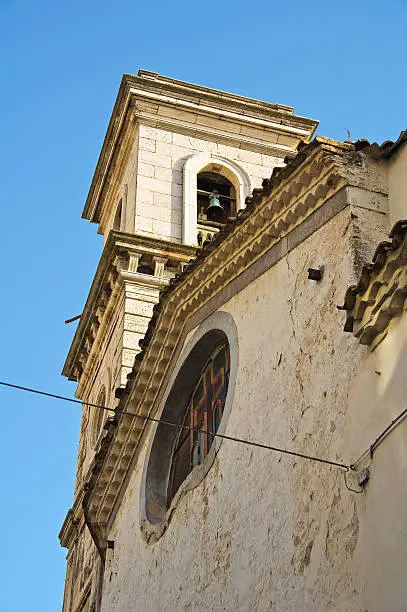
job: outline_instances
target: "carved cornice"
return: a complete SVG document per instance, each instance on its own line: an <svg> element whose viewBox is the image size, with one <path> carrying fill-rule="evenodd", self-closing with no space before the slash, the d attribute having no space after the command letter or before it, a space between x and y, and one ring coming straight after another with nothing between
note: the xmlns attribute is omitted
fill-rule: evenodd
<svg viewBox="0 0 407 612"><path fill-rule="evenodd" d="M75 536L75 530L76 524L74 520L74 513L71 507L67 513L60 531L59 536L61 546L65 547L69 549Z"/></svg>
<svg viewBox="0 0 407 612"><path fill-rule="evenodd" d="M275 169L271 178L263 182L263 189L255 190L236 220L226 225L186 268L162 293L160 301L156 306L145 337L140 343L142 350L136 357L133 369L118 407L119 411L137 411L141 418L116 413L106 435L106 441L95 459L88 487L87 504L90 518L104 539L108 522L139 443L145 424L143 417L154 413L161 386L187 319L277 243L289 235L291 231L321 207L330 198L356 180L354 166L360 164L364 154L355 152L353 146L324 139L318 139L304 148L286 168Z"/></svg>
<svg viewBox="0 0 407 612"><path fill-rule="evenodd" d="M217 103L220 106L226 109L235 108L244 111L248 114L265 114L275 116L281 113L293 115L294 108L290 106L263 101L232 93L226 92L164 76L154 72L140 69L137 76L126 74L124 76L129 82L135 86L143 86L146 91L154 92L163 91L168 93L177 99L189 101L194 98L196 102L211 104Z"/></svg>
<svg viewBox="0 0 407 612"><path fill-rule="evenodd" d="M373 257L372 263L364 266L358 284L350 287L346 292L343 309L347 311L344 331L353 332L361 344L370 345L373 349L386 336L391 320L401 315L404 309L407 295L407 220L400 220L393 228L390 234L390 240L379 244Z"/></svg>
<svg viewBox="0 0 407 612"><path fill-rule="evenodd" d="M162 118L157 115L147 113L136 109L134 114L138 124L159 128L168 131L182 134L209 141L228 145L232 147L248 150L271 156L281 157L285 156L294 157L296 152L295 145L305 137L306 139L306 130L301 130L301 134L288 132L288 135L292 136L297 139L294 145L288 145L275 142L267 142L267 134L276 133L286 134L282 127L270 129L264 132L264 141L258 138L246 136L242 133L246 122L238 121L242 123L240 133L227 133L222 127L222 120L219 121L219 129L205 127L179 120L173 120L166 118Z"/></svg>
<svg viewBox="0 0 407 612"><path fill-rule="evenodd" d="M84 490L82 489L75 497L73 506L68 511L60 530L59 537L61 545L62 546L70 549L74 540L76 539L83 523L83 514L82 507L84 496Z"/></svg>
<svg viewBox="0 0 407 612"><path fill-rule="evenodd" d="M146 258L152 260L164 258L168 266L181 269L196 253L196 248L184 245L172 243L162 240L112 231L106 243L82 314L63 369L62 374L72 380L80 382L83 372L92 368L92 361L89 357L96 352L92 349L97 338L101 338L115 306L117 296L122 281L136 282L147 285L153 284L159 288L163 288L169 282L169 278L163 278L161 267L158 263L157 275L152 276L137 272L138 265ZM79 388L77 394L82 395Z"/></svg>

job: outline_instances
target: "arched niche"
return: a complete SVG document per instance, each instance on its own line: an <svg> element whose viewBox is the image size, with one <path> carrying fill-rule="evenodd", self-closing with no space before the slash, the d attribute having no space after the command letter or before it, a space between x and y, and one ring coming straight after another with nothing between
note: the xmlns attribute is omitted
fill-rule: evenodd
<svg viewBox="0 0 407 612"><path fill-rule="evenodd" d="M245 206L245 199L251 192L250 180L248 175L238 164L223 157L208 153L200 153L190 156L185 163L183 173L183 208L182 243L194 245L198 244L197 237L197 177L199 173L206 172L214 172L225 177L231 182L235 189L236 197L236 212Z"/></svg>

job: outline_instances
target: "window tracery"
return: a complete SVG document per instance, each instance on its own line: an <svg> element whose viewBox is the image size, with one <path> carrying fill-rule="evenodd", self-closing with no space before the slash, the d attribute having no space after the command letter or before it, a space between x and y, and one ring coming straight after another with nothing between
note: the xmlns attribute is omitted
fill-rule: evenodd
<svg viewBox="0 0 407 612"><path fill-rule="evenodd" d="M182 424L184 428L179 433L172 460L169 497L173 498L184 480L195 467L202 465L210 450L221 421L227 393L230 369L229 364L229 351L227 345L223 343L211 356L205 366L187 404L184 419Z"/></svg>

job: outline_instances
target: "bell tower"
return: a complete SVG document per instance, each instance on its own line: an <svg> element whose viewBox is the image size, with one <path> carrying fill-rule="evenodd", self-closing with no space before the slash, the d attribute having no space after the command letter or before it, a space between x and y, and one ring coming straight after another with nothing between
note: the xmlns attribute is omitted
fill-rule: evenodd
<svg viewBox="0 0 407 612"><path fill-rule="evenodd" d="M195 85L141 70L136 77L124 74L82 216L98 226L98 232L104 236L103 252L63 369L63 375L77 383L76 394L83 402L76 480L73 505L68 512L60 533L61 544L68 549L63 612L99 610L106 547L97 546L93 526L86 512L86 484L90 478L95 461L102 460L106 420L113 417L115 407L130 371L161 291L170 281L196 254L201 245L212 238L230 218L236 217L245 205L245 199L270 176L274 167L283 165L286 157L294 156L299 141L309 142L317 126L316 121L296 116L292 107L264 102ZM105 405L111 413L90 406L86 403Z"/></svg>

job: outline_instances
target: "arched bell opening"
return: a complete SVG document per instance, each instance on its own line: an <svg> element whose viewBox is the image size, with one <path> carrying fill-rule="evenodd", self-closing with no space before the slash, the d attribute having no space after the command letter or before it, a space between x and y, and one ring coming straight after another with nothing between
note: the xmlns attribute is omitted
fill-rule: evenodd
<svg viewBox="0 0 407 612"><path fill-rule="evenodd" d="M250 180L246 172L234 161L209 153L199 153L190 156L184 164L183 191L182 243L202 245L205 241L212 240L221 227L226 223L230 217L236 217L239 210L245 206L245 199L251 192Z"/></svg>
<svg viewBox="0 0 407 612"><path fill-rule="evenodd" d="M197 176L197 222L201 224L216 225L214 226L225 224L228 218L236 216L236 191L234 186L230 180L221 174L208 170L199 173Z"/></svg>

